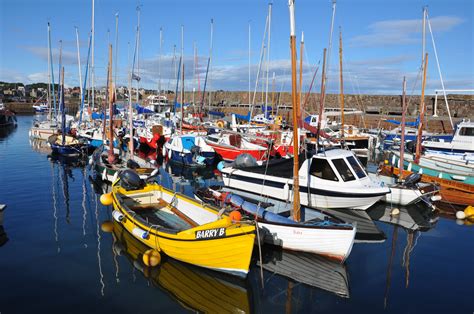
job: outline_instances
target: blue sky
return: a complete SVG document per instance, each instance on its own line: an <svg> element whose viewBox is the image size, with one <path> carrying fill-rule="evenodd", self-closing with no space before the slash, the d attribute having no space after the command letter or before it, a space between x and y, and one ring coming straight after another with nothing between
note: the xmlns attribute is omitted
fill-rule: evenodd
<svg viewBox="0 0 474 314"><path fill-rule="evenodd" d="M181 25L184 25L184 39L186 90L197 85L193 77L193 43L197 44L199 59L198 63L202 89L210 41L210 19L214 19L213 56L210 85L212 89L248 90L248 25L251 24L252 88L254 88L268 6L268 2L251 0L173 0L155 1L95 0L95 47L96 85L104 85L108 41L115 45L115 13L119 14L119 58L118 85L126 84L129 65L129 55L133 54L137 21L136 5L141 7L141 87L158 88L159 29L163 26L162 87L174 89L174 69L171 62L174 44L179 55L181 47ZM338 0L337 4L328 87L328 92L338 92L338 31L340 26L343 33L345 93L400 94L402 77L407 76L409 92L419 93L421 82L418 77L421 60L421 22L423 5L427 5L445 86L452 89L474 89L474 0ZM91 0L1 0L0 5L0 34L1 38L0 65L0 80L30 82L47 81L47 21L51 23L56 78L57 78L58 40L63 40L63 62L65 66L67 86L78 85L78 74L75 37L75 25L79 29L83 70L87 54L88 35L91 21ZM322 51L328 44L332 8L330 0L295 0L297 42L301 37L301 30L305 33L305 53L304 90L308 85L315 66L322 58ZM277 89L289 90L289 22L287 0L273 1L270 52L270 79L275 71ZM427 46L429 58L427 93L441 87L430 35L427 33ZM319 90L320 75L319 71L315 89Z"/></svg>

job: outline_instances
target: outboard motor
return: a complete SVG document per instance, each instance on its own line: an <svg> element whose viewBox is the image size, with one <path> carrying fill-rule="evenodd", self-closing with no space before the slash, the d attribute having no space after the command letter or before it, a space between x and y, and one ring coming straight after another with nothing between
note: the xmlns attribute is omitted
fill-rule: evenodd
<svg viewBox="0 0 474 314"><path fill-rule="evenodd" d="M238 157L234 160L233 164L235 168L240 168L253 167L258 166L256 159L251 155L249 154L241 154L237 156Z"/></svg>
<svg viewBox="0 0 474 314"><path fill-rule="evenodd" d="M140 165L135 161L131 159L129 159L126 164L127 168L132 169L136 169L140 168Z"/></svg>
<svg viewBox="0 0 474 314"><path fill-rule="evenodd" d="M145 183L134 170L126 170L121 173L120 173L119 177L121 181L121 185L124 189L128 191L141 189L145 187Z"/></svg>
<svg viewBox="0 0 474 314"><path fill-rule="evenodd" d="M412 173L406 177L405 180L404 185L411 188L416 187L416 184L420 182L421 180L421 174L417 173Z"/></svg>

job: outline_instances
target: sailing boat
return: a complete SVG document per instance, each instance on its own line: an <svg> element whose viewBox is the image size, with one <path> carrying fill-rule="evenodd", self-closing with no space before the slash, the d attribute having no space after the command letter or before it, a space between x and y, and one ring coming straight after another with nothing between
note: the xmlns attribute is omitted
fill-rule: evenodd
<svg viewBox="0 0 474 314"><path fill-rule="evenodd" d="M70 157L87 156L90 145L69 135L66 135L66 118L64 100L64 66L61 71L62 71L60 91L60 99L61 123L61 136L57 135L52 135L48 138L48 142L51 147L53 154L61 155L63 156Z"/></svg>
<svg viewBox="0 0 474 314"><path fill-rule="evenodd" d="M313 208L329 208L366 209L370 207L391 191L368 176L360 162L353 152L340 149L334 149L326 151L321 151L310 157L299 154L298 118L297 109L296 68L296 51L292 42L292 83L293 117L293 142L294 158L278 160L265 163L261 166L243 167L228 167L221 169L225 186L244 191L253 191L267 197ZM320 116L322 116L324 102L326 51L324 49L323 76L322 74ZM292 26L291 42L295 40L294 31L294 16L291 16ZM322 123L318 119L317 136L316 144L318 141ZM293 1L290 1L290 16L293 11ZM299 161L301 157L307 157L300 166ZM300 191L299 184L300 177L302 187ZM289 169L293 164L293 172Z"/></svg>

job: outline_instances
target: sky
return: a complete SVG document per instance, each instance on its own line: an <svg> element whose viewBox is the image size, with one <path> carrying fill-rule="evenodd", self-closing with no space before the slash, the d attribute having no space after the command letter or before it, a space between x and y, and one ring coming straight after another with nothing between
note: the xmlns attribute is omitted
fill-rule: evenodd
<svg viewBox="0 0 474 314"><path fill-rule="evenodd" d="M141 77L140 87L157 90L160 80L162 89L176 89L175 69L181 53L181 29L184 29L185 90L203 89L208 59L212 55L207 89L248 91L249 87L249 25L250 29L250 90L265 90L268 66L268 89L289 91L291 86L288 0L276 0L271 4L270 44L268 49L268 36L264 40L267 53L261 63L261 50L270 2L257 0L95 0L95 39L94 50L95 86L105 85L109 43L113 46L113 75L118 85L127 85L135 48L139 7L140 23L140 42L134 72ZM339 29L342 33L344 90L345 94L401 94L402 80L406 76L408 94L419 94L421 89L422 31L422 7L428 5L428 16L431 27L442 77L446 89L474 89L474 0L337 0L331 51L328 55L329 66L327 89L329 93L339 93ZM65 85L79 86L79 77L75 26L78 29L83 81L91 28L92 0L0 0L0 81L31 83L48 81L48 58L47 23L51 23L51 39L55 81L58 77L59 41L62 40L62 63L65 68ZM295 12L298 59L300 58L300 40L304 31L303 76L303 91L308 89L315 70L319 67L313 90L319 92L324 49L329 47L332 10L332 0L295 0ZM426 49L428 53L427 84L426 93L431 94L442 86L431 35L427 24ZM116 48L116 21L118 21L118 44ZM211 18L213 22L212 51L211 46ZM160 54L160 27L163 37ZM158 72L161 63L161 80ZM261 67L258 82L256 75ZM198 58L194 58L195 46Z"/></svg>

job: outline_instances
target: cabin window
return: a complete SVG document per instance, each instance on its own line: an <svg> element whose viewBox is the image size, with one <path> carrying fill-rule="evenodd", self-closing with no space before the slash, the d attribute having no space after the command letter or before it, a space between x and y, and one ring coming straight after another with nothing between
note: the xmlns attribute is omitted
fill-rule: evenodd
<svg viewBox="0 0 474 314"><path fill-rule="evenodd" d="M316 177L326 180L335 181L339 181L339 180L334 172L331 167L328 161L324 159L313 158L310 169L310 174Z"/></svg>
<svg viewBox="0 0 474 314"><path fill-rule="evenodd" d="M355 158L354 156L350 156L346 158L359 179L366 177L366 174L362 167L361 167L359 163Z"/></svg>
<svg viewBox="0 0 474 314"><path fill-rule="evenodd" d="M208 140L212 142L218 143L219 142L219 138L211 137L207 137L207 141Z"/></svg>
<svg viewBox="0 0 474 314"><path fill-rule="evenodd" d="M466 136L474 136L474 128L464 127L462 127L459 132L459 135Z"/></svg>
<svg viewBox="0 0 474 314"><path fill-rule="evenodd" d="M335 166L344 182L351 181L355 180L356 179L354 175L344 160L345 159L339 158L341 159L333 159L332 161L334 165Z"/></svg>

